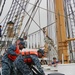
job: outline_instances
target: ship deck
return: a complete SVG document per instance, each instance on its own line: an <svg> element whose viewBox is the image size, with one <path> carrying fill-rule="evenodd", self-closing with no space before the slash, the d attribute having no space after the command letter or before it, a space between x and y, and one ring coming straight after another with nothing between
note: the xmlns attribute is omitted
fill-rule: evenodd
<svg viewBox="0 0 75 75"><path fill-rule="evenodd" d="M75 75L75 63L70 63L72 64L60 64L55 67L46 65L42 65L43 68L46 75L53 73L60 73L66 75Z"/></svg>
<svg viewBox="0 0 75 75"><path fill-rule="evenodd" d="M66 75L75 75L75 63L70 63L72 64L59 64L55 67L46 65L42 65L43 69L45 73L45 75L51 74L54 73L58 73ZM1 72L1 67L0 70ZM1 75L2 75L2 74L1 73Z"/></svg>

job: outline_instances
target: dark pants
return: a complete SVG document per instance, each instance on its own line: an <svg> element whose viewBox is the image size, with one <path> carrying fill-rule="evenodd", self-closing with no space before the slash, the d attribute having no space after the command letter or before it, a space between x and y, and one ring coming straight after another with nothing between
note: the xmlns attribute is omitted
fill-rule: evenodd
<svg viewBox="0 0 75 75"><path fill-rule="evenodd" d="M11 63L11 65L8 64L9 62L8 63L4 62L2 62L2 75L15 75L15 71L13 63Z"/></svg>
<svg viewBox="0 0 75 75"><path fill-rule="evenodd" d="M33 73L29 67L26 63L23 62L25 61L19 61L14 65L16 65L17 71L17 75L33 75Z"/></svg>

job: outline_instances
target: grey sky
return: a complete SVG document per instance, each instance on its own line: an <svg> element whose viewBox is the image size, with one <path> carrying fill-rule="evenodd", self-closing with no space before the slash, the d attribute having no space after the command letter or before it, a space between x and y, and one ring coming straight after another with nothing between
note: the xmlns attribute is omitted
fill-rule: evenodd
<svg viewBox="0 0 75 75"><path fill-rule="evenodd" d="M8 12L12 2L12 0L6 0L6 3L5 3L4 9L3 9L2 15L0 16L0 23L6 15L8 11ZM3 3L3 0L2 0L2 3ZM0 10L1 10L1 7L0 7ZM1 6L3 6L1 5Z"/></svg>

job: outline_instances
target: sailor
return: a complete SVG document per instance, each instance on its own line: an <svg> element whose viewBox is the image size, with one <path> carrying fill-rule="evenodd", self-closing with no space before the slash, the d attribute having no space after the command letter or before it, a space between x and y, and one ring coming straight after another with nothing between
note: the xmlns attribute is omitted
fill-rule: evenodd
<svg viewBox="0 0 75 75"><path fill-rule="evenodd" d="M33 75L32 69L31 71L30 67L31 65L35 65L39 71L41 73L36 75L46 75L45 74L41 66L40 62L38 58L42 58L43 55L44 57L44 50L40 49L37 51L25 51L20 54L22 55L19 55L15 61L15 65L17 69L17 75ZM34 74L35 75L37 74Z"/></svg>
<svg viewBox="0 0 75 75"><path fill-rule="evenodd" d="M56 65L61 63L55 59L57 58L55 57L53 57L53 62L51 63L54 67L58 66Z"/></svg>
<svg viewBox="0 0 75 75"><path fill-rule="evenodd" d="M16 42L16 43L10 46L9 47L4 55L3 54L2 61L2 75L14 75L15 72L13 68L14 68L13 62L14 62L17 57L20 53L20 49L21 50L24 48L25 42L24 43L22 38L19 38Z"/></svg>

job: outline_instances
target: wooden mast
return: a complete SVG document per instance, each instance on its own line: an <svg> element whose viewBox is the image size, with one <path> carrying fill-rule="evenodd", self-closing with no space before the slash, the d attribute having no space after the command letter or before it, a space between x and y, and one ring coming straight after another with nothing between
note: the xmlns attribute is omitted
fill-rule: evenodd
<svg viewBox="0 0 75 75"><path fill-rule="evenodd" d="M61 15L64 15L64 9L63 4L63 0L55 0L55 10L56 16L55 14L56 20L56 32L57 36L58 50L58 58L61 62L62 60L62 53L64 57L63 56L64 62L68 62L68 52L66 38L66 32L65 21L65 17Z"/></svg>

